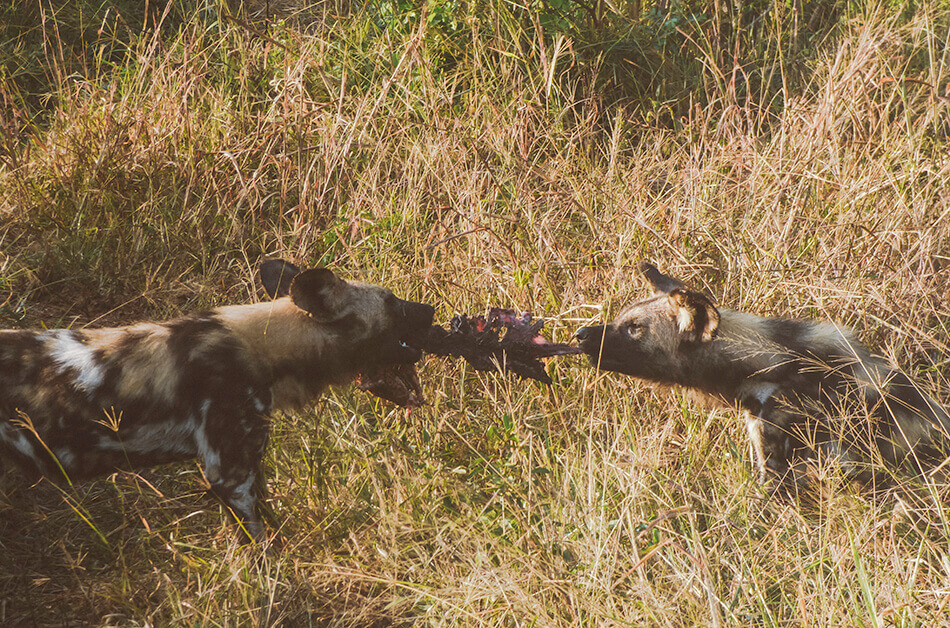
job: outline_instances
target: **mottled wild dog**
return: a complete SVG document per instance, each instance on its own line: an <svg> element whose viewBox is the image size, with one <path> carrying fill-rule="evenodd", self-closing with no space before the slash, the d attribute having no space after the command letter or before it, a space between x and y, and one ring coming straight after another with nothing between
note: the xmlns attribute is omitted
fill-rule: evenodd
<svg viewBox="0 0 950 628"><path fill-rule="evenodd" d="M31 474L75 481L124 469L135 469L201 457L212 490L225 503L252 538L261 539L264 529L257 510L259 466L268 436L268 415L272 409L297 407L317 397L327 385L345 383L363 370L418 361L422 352L403 340L420 337L431 326L434 310L429 305L401 300L382 287L341 281L328 269L301 270L283 260L268 260L261 265L261 280L272 301L223 307L163 322L102 329L0 331L0 460L17 462Z"/></svg>
<svg viewBox="0 0 950 628"><path fill-rule="evenodd" d="M871 470L883 463L892 469L908 467L919 472L934 468L946 459L950 418L945 410L881 357L873 354L847 330L829 323L764 317L717 308L703 294L686 288L682 282L659 272L654 266L644 263L640 268L657 293L652 297L629 305L608 325L581 328L575 334L593 365L661 384L685 386L743 409L755 464L762 482L774 473L789 488L806 483L808 460L829 460L839 465L847 477L866 483L879 477Z"/></svg>

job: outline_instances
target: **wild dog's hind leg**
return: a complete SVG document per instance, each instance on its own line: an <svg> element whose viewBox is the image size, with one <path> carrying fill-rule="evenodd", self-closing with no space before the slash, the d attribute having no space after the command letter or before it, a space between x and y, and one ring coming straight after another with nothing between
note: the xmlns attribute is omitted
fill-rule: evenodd
<svg viewBox="0 0 950 628"><path fill-rule="evenodd" d="M203 456L206 476L210 484L211 491L225 504L251 540L263 540L264 529L258 509L260 464L268 439L268 423L264 416L256 412L226 412L207 409L205 427L198 439L199 453Z"/></svg>

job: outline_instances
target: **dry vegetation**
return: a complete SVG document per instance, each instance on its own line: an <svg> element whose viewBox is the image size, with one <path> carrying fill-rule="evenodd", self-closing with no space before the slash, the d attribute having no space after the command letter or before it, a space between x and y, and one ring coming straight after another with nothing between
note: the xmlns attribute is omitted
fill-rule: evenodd
<svg viewBox="0 0 950 628"><path fill-rule="evenodd" d="M680 58L658 47L636 59L655 59L653 84L593 44L567 39L539 15L490 1L444 14L386 19L382 2L351 12L323 5L287 24L224 20L225 7L209 3L126 38L107 14L92 41L70 48L57 39L55 5L42 1L36 26L16 35L40 44L32 58L5 41L0 150L0 322L9 327L116 323L257 297L253 273L261 257L279 255L391 286L398 294L433 303L439 320L492 305L532 309L558 341L647 289L633 269L644 258L708 291L720 304L764 314L823 317L848 324L944 402L950 401L950 232L947 8L933 2L902 13L867 7L843 12L822 35L785 41L796 18L783 3L766 4L756 42L724 31L721 18L683 26ZM272 553L241 546L217 505L206 495L198 464L123 474L66 490L44 483L31 487L14 471L0 478L0 625L122 625L821 626L950 625L950 515L926 483L902 498L869 499L844 486L807 509L768 499L753 479L742 427L734 410L705 408L678 391L660 391L569 358L550 363L554 387L469 370L464 363L431 358L422 365L429 405L408 415L353 389L334 390L310 412L275 417L266 467L276 530Z"/></svg>

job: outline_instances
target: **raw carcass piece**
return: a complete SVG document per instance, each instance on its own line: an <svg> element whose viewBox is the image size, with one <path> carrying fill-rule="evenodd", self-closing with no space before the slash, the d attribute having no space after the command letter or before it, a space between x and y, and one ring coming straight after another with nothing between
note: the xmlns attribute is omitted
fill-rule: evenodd
<svg viewBox="0 0 950 628"><path fill-rule="evenodd" d="M562 355L581 354L580 348L564 344L550 342L540 335L544 320L538 319L532 322L532 315L526 312L519 315L512 309L490 308L487 317L460 315L453 317L448 330L435 325L430 328L427 336L420 345L423 351L437 355L462 357L476 369L481 371L504 370L549 384L553 381L545 370L541 359Z"/></svg>
<svg viewBox="0 0 950 628"><path fill-rule="evenodd" d="M583 353L579 347L550 342L540 335L544 320L539 319L532 321L532 316L526 312L519 316L513 309L490 308L487 317L479 316L456 315L449 324L449 329L434 325L426 332L424 338L411 339L412 345L421 347L424 352L442 356L462 357L478 371L510 371L524 377L551 384L552 380L545 370L542 358ZM358 385L360 389L407 408L417 407L426 402L414 365L396 365L362 373L358 377Z"/></svg>

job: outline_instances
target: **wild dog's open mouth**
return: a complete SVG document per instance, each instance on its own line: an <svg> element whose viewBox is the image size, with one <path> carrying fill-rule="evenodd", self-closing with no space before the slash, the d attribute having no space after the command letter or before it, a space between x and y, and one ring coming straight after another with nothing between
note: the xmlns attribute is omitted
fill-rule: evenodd
<svg viewBox="0 0 950 628"><path fill-rule="evenodd" d="M357 388L406 408L414 408L425 404L425 399L415 364L422 356L422 351L418 346L426 332L417 330L398 340L395 349L390 352L388 363L368 368L357 375Z"/></svg>
<svg viewBox="0 0 950 628"><path fill-rule="evenodd" d="M421 359L423 351L419 346L419 340L415 338L405 338L398 341L398 348L396 351L396 361L402 363L414 363Z"/></svg>
<svg viewBox="0 0 950 628"><path fill-rule="evenodd" d="M382 366L367 370L359 374L357 380L358 388L381 398L392 402L402 407L411 408L419 407L425 403L425 398L414 363L403 363L394 365Z"/></svg>
<svg viewBox="0 0 950 628"><path fill-rule="evenodd" d="M378 356L382 364L364 370L357 376L357 385L361 389L403 407L410 408L418 407L425 403L425 398L414 364L422 358L424 340L430 329L435 311L431 305L393 298L392 302L398 322L396 336L390 338L385 349L381 349Z"/></svg>

